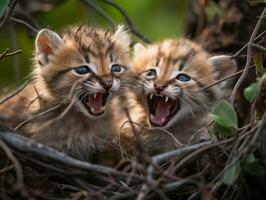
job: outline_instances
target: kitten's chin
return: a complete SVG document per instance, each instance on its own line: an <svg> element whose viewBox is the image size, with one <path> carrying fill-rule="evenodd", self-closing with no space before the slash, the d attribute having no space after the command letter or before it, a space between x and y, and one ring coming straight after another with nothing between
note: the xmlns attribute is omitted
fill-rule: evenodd
<svg viewBox="0 0 266 200"><path fill-rule="evenodd" d="M179 104L180 103L176 100L174 100L167 96L151 94L152 95L149 95L147 99L149 110L149 120L151 125L156 127L160 127L167 126L167 125L169 122L174 116L178 111L180 107Z"/></svg>
<svg viewBox="0 0 266 200"><path fill-rule="evenodd" d="M81 110L84 114L93 118L97 118L101 117L105 114L105 110L108 99L110 95L109 93L93 93L95 94L90 94L83 98L82 102L82 106Z"/></svg>

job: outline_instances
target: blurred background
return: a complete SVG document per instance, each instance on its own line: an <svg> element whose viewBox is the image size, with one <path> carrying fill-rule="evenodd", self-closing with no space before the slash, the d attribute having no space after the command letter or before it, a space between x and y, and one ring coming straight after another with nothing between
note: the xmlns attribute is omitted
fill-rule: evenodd
<svg viewBox="0 0 266 200"><path fill-rule="evenodd" d="M116 0L115 2L123 8L132 21L137 30L153 42L161 40L167 37L180 37L183 32L183 26L186 14L188 0L166 0L162 1L156 0L145 0L141 1L131 0ZM26 1L20 1L15 8L15 16L26 21L38 28L46 27L58 31L69 24L82 23L94 24L101 27L112 27L109 23L93 9L86 5L87 0L28 0ZM0 53L9 48L11 52L22 48L23 53L1 59L0 65L1 69L0 74L0 90L9 89L24 82L30 71L32 52L34 48L34 41L35 33L19 23L9 22L3 28L0 33ZM123 23L123 16L115 8L99 0L93 0L92 2L110 16L115 24ZM9 0L1 0L1 5ZM134 40L140 40L134 36Z"/></svg>

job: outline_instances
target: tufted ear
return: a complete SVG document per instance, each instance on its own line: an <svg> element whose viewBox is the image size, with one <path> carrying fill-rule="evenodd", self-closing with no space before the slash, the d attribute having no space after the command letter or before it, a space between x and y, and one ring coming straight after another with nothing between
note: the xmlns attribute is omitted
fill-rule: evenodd
<svg viewBox="0 0 266 200"><path fill-rule="evenodd" d="M116 28L116 29L114 33L114 39L120 43L120 44L124 46L124 48L129 49L131 41L130 35L129 35L127 30L125 30L125 26L123 25L118 25Z"/></svg>
<svg viewBox="0 0 266 200"><path fill-rule="evenodd" d="M56 33L48 29L42 29L38 34L35 41L35 46L39 63L43 66L49 64L51 56L54 54L55 50L59 48L63 43L63 39Z"/></svg>
<svg viewBox="0 0 266 200"><path fill-rule="evenodd" d="M223 55L219 55L217 56L213 56L208 59L208 61L213 68L216 73L216 79L219 80L224 78L236 72L237 70L237 66L235 60L232 59L231 56Z"/></svg>
<svg viewBox="0 0 266 200"><path fill-rule="evenodd" d="M145 51L146 47L140 43L136 43L134 46L134 53L133 51L134 56L136 56L140 55L143 51L144 49Z"/></svg>

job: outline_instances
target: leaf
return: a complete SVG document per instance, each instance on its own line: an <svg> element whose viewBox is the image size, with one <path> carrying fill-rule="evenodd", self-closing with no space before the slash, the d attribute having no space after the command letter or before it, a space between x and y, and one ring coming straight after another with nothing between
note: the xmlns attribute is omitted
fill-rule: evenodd
<svg viewBox="0 0 266 200"><path fill-rule="evenodd" d="M229 129L222 126L217 123L216 125L215 123L215 127L216 133L217 131L220 135L228 137L232 137L232 136L236 135L237 131L233 128L231 128Z"/></svg>
<svg viewBox="0 0 266 200"><path fill-rule="evenodd" d="M251 102L256 98L257 94L259 91L259 86L260 86L259 82L256 82L251 84L246 88L244 90L244 95L245 99L249 101L250 102Z"/></svg>
<svg viewBox="0 0 266 200"><path fill-rule="evenodd" d="M256 159L253 153L249 153L251 154L246 155L242 161L244 164L249 163L253 163L257 160Z"/></svg>
<svg viewBox="0 0 266 200"><path fill-rule="evenodd" d="M237 161L228 168L224 169L226 170L223 176L223 183L227 185L231 185L236 181L239 176L241 171L240 162L241 161Z"/></svg>
<svg viewBox="0 0 266 200"><path fill-rule="evenodd" d="M0 3L0 17L2 17L4 13L7 6L8 6L9 0L1 0Z"/></svg>
<svg viewBox="0 0 266 200"><path fill-rule="evenodd" d="M263 58L261 53L255 53L253 57L253 60L257 70L261 76L265 73L265 70L263 66Z"/></svg>
<svg viewBox="0 0 266 200"><path fill-rule="evenodd" d="M249 163L245 162L247 163L243 164L243 169L248 173L251 175L256 176L264 176L265 174L265 168L256 160L255 162Z"/></svg>
<svg viewBox="0 0 266 200"><path fill-rule="evenodd" d="M222 100L217 106L212 114L210 114L210 115L216 123L228 129L235 128L233 129L238 129L238 122L236 113L232 105L227 102L224 100Z"/></svg>

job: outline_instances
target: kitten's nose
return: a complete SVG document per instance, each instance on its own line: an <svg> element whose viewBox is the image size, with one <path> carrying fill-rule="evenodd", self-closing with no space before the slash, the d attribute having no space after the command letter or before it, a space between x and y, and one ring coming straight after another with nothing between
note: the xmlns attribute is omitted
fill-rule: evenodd
<svg viewBox="0 0 266 200"><path fill-rule="evenodd" d="M154 83L154 89L159 93L163 91L167 86L166 84L162 83Z"/></svg>
<svg viewBox="0 0 266 200"><path fill-rule="evenodd" d="M111 80L104 80L102 83L103 88L107 90L108 91L112 86L113 81Z"/></svg>

